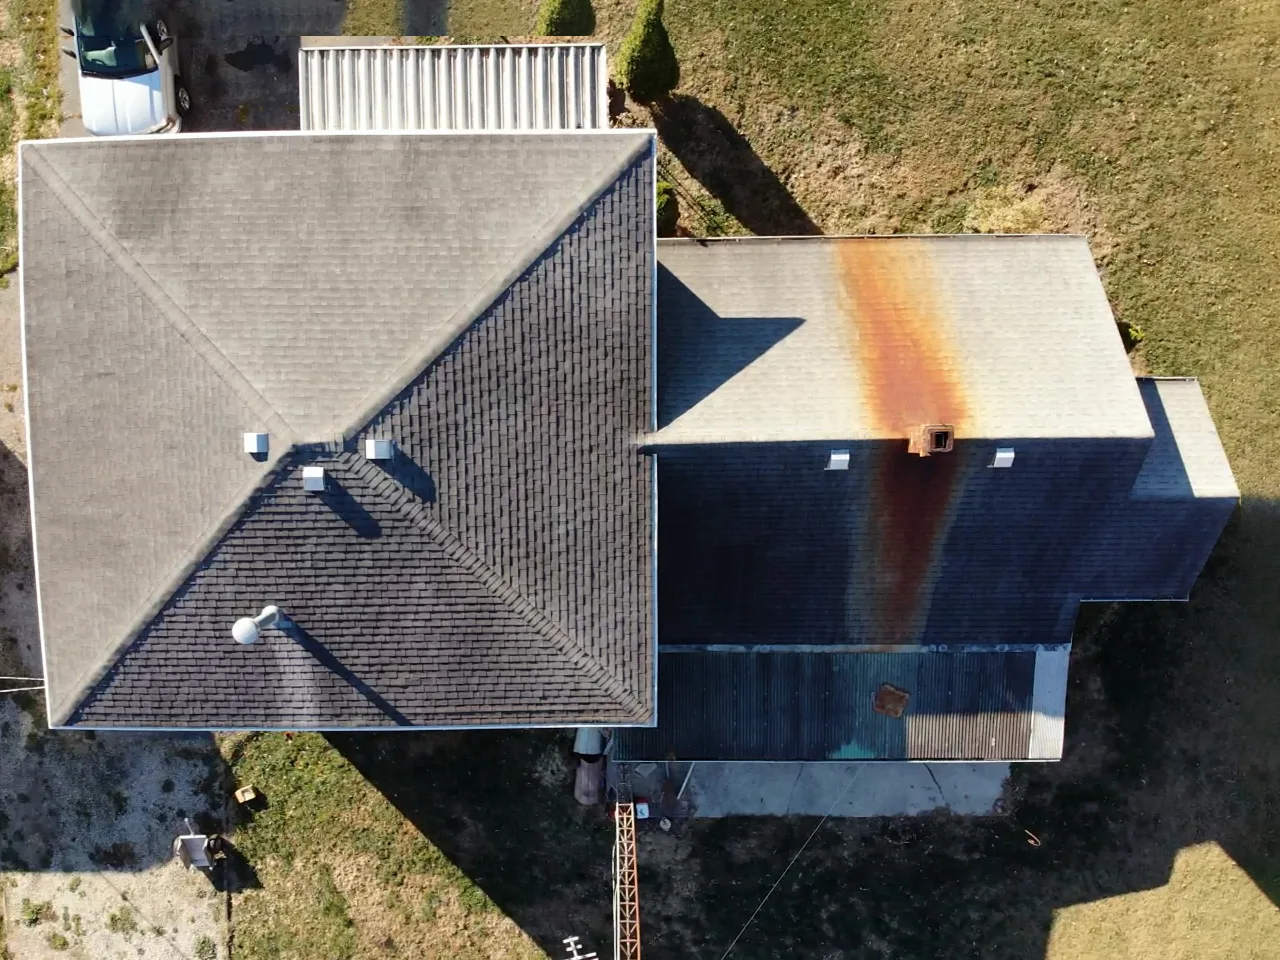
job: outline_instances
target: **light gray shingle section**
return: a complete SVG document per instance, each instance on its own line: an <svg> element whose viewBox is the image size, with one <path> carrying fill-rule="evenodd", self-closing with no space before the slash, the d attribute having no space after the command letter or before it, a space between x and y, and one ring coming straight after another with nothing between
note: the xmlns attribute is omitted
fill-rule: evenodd
<svg viewBox="0 0 1280 960"><path fill-rule="evenodd" d="M233 508L266 468L242 453L242 431L262 428L262 422L81 227L45 183L28 168L23 185L24 240L23 279L29 321L25 333L30 419L29 430L40 600L52 712L60 714L123 640L147 603L221 515Z"/></svg>
<svg viewBox="0 0 1280 960"><path fill-rule="evenodd" d="M731 239L715 241L668 240L660 242L659 426L654 443L895 439L907 435L896 419L954 423L958 438L1150 437L1151 431L1087 244L1083 237L948 237ZM903 399L917 393L922 357L945 397L938 403ZM868 366L868 350L880 351L880 371Z"/></svg>
<svg viewBox="0 0 1280 960"><path fill-rule="evenodd" d="M1155 428L1155 439L1135 483L1132 494L1135 499L1239 498L1239 491L1198 382L1193 379L1171 378L1144 378L1138 383Z"/></svg>
<svg viewBox="0 0 1280 960"><path fill-rule="evenodd" d="M441 135L177 137L161 141L45 142L29 145L70 185L89 210L301 437L320 440L341 431L354 408L371 400L407 356L453 339L450 323L476 292L501 276L547 225L588 196L604 175L644 142L644 135Z"/></svg>

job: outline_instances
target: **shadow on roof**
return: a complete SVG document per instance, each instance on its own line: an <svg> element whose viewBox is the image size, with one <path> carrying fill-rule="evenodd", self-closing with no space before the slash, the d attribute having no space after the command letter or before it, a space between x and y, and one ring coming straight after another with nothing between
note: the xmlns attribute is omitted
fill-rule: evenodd
<svg viewBox="0 0 1280 960"><path fill-rule="evenodd" d="M668 269L658 264L658 428L666 427L691 409L801 326L804 320L794 317L724 317L719 315Z"/></svg>

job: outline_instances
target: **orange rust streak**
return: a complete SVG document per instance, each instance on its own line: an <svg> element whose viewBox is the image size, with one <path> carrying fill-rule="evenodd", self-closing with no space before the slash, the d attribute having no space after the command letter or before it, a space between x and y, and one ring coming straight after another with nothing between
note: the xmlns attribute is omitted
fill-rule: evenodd
<svg viewBox="0 0 1280 960"><path fill-rule="evenodd" d="M959 460L954 453L922 458L906 452L906 448L896 445L887 446L881 455L872 497L872 505L879 515L878 585L877 596L879 614L893 643L913 643L922 615L922 590L932 564L959 474Z"/></svg>
<svg viewBox="0 0 1280 960"><path fill-rule="evenodd" d="M904 439L925 423L949 424L962 434L970 412L947 339L948 318L939 299L928 243L916 239L847 241L836 245L842 289L855 345L862 389L874 436ZM905 443L889 442L878 454L870 506L876 546L875 592L878 617L891 643L912 643L923 624L926 585L958 483L960 451L923 458L908 454Z"/></svg>
<svg viewBox="0 0 1280 960"><path fill-rule="evenodd" d="M840 241L836 249L846 309L853 326L863 394L874 423L882 436L906 438L912 430L926 423L948 423L962 430L969 408L955 374L956 366L946 340L946 317L939 300L927 242L908 239Z"/></svg>

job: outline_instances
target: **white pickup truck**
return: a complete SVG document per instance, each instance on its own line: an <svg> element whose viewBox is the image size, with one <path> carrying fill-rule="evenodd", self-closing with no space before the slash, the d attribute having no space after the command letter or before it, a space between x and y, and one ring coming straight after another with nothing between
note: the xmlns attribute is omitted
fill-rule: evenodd
<svg viewBox="0 0 1280 960"><path fill-rule="evenodd" d="M77 61L82 121L88 133L101 136L178 132L192 100L178 75L177 43L163 20L135 23L99 10L88 13L82 3L73 4L73 27L61 26L62 33L73 40L74 46L62 48L64 53Z"/></svg>

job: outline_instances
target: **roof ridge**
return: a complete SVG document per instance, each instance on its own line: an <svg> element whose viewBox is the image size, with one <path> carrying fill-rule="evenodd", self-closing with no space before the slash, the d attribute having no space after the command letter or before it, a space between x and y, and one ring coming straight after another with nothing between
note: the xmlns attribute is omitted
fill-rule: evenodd
<svg viewBox="0 0 1280 960"><path fill-rule="evenodd" d="M475 577L477 581L546 639L576 666L585 670L589 679L598 684L620 705L639 715L644 712L643 704L613 673L579 644L568 631L494 569L440 522L429 515L422 502L401 484L372 463L349 453L340 457L354 474L367 484L367 488L430 538L453 560Z"/></svg>
<svg viewBox="0 0 1280 960"><path fill-rule="evenodd" d="M39 150L24 149L30 145L23 143L23 152L28 165L39 174L51 191L94 241L160 314L240 399L260 417L270 432L285 439L287 447L297 441L297 432L256 388L214 342L164 290L145 267L127 249Z"/></svg>
<svg viewBox="0 0 1280 960"><path fill-rule="evenodd" d="M512 259L510 268L497 274L457 310L437 332L395 369L392 375L360 406L353 411L340 433L344 441L349 441L373 420L438 357L484 314L595 202L613 186L625 171L635 164L641 154L653 149L653 138L646 133L623 156L603 168L576 201L551 218L531 238L524 249Z"/></svg>

